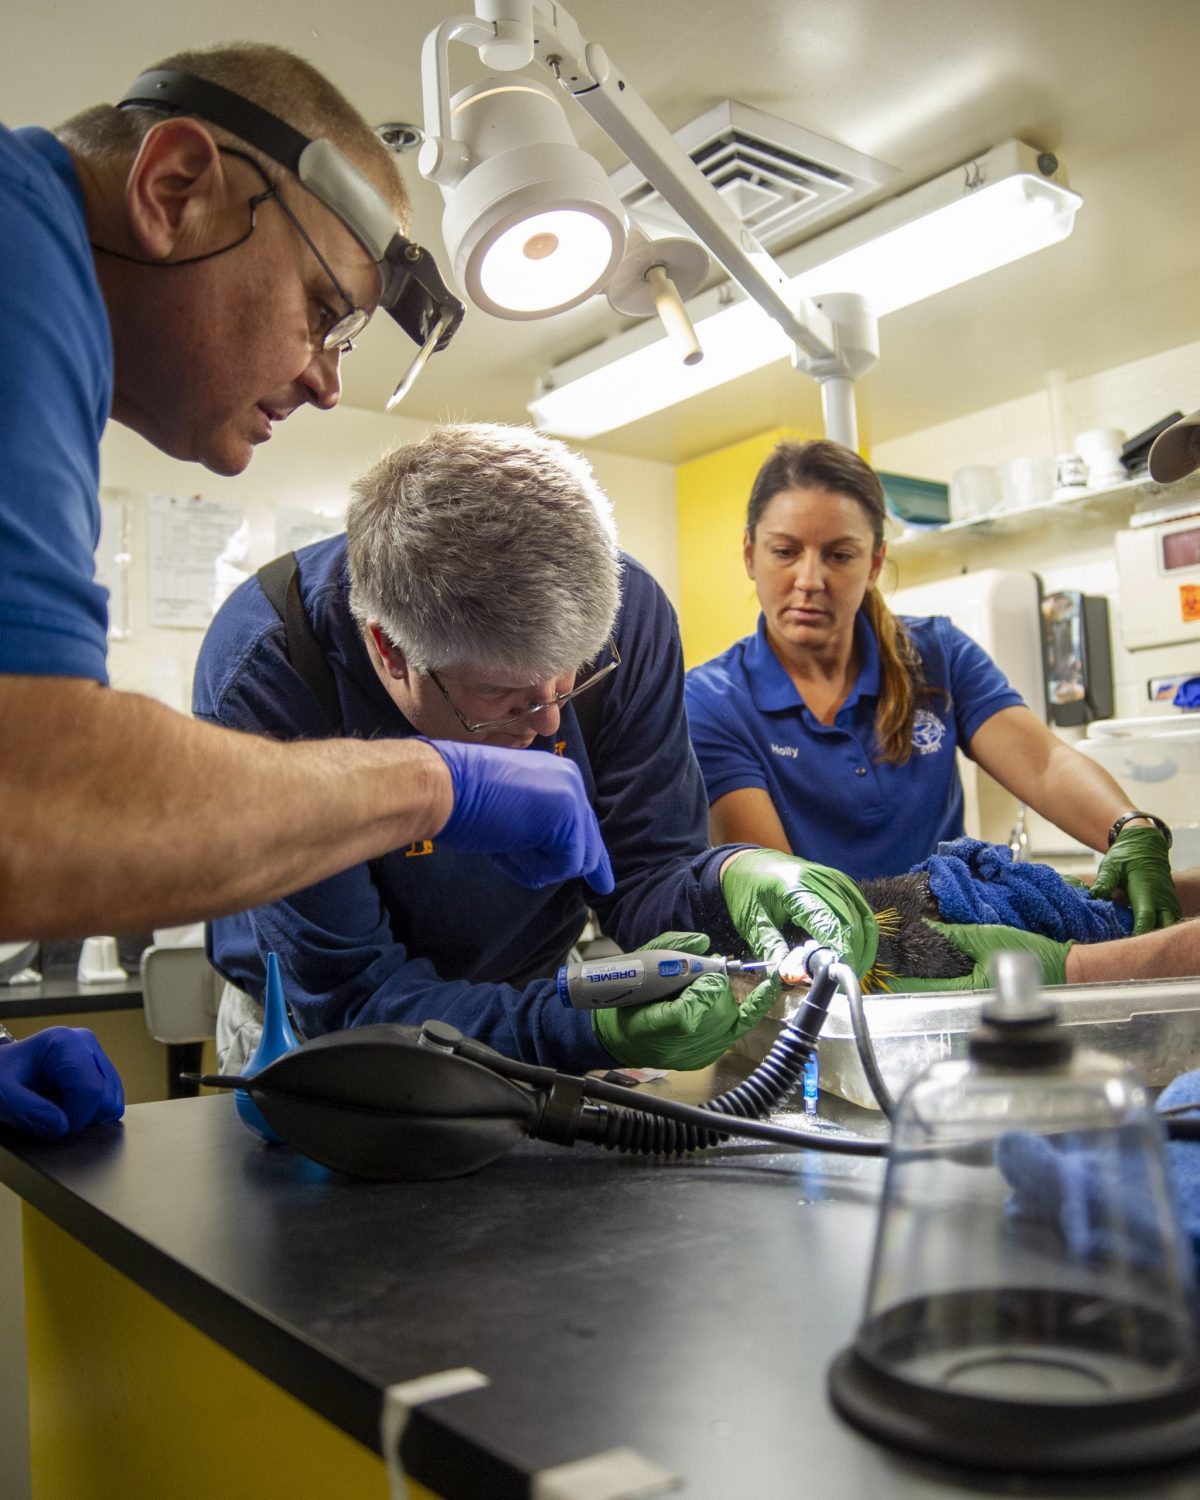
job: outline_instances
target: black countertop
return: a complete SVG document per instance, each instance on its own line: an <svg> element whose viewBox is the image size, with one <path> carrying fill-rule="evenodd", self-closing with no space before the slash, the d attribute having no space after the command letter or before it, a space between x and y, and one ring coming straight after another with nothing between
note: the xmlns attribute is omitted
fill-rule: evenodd
<svg viewBox="0 0 1200 1500"><path fill-rule="evenodd" d="M732 1145L677 1163L526 1143L475 1176L443 1182L377 1185L344 1179L249 1134L226 1096L134 1106L121 1126L99 1127L63 1143L31 1145L0 1137L0 1180L204 1332L376 1451L383 1394L388 1385L466 1365L488 1377L487 1387L419 1407L405 1433L403 1456L408 1473L448 1500L499 1500L528 1494L531 1476L543 1469L624 1445L680 1475L687 1496L763 1500L813 1494L863 1500L979 1494L1193 1497L1200 1493L1200 1466L1077 1486L980 1480L914 1463L859 1436L832 1412L825 1393L826 1366L855 1330L865 1286L883 1163Z"/></svg>
<svg viewBox="0 0 1200 1500"><path fill-rule="evenodd" d="M136 1008L142 1005L142 984L139 975L135 972L126 979L108 983L81 984L73 977L49 975L37 983L14 985L0 985L0 1022L16 1018L100 1012Z"/></svg>

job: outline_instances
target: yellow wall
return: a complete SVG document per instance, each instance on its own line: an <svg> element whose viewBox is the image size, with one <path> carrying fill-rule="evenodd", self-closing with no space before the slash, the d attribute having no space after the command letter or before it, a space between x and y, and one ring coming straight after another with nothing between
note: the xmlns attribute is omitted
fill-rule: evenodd
<svg viewBox="0 0 1200 1500"><path fill-rule="evenodd" d="M780 427L682 464L677 472L677 503L680 621L686 667L709 660L755 629L758 613L754 587L743 569L742 550L745 510L754 476L773 447L783 438L803 438L811 435Z"/></svg>

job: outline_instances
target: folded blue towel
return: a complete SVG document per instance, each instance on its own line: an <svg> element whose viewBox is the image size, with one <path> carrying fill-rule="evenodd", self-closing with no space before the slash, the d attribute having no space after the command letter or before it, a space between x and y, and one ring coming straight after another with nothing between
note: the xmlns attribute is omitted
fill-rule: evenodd
<svg viewBox="0 0 1200 1500"><path fill-rule="evenodd" d="M1101 1149L1092 1137L1059 1136L1051 1140L1026 1132L1012 1131L999 1138L995 1159L1014 1193L1009 1209L1017 1217L1055 1222L1071 1254L1084 1261L1116 1256L1147 1267L1159 1260L1162 1185L1148 1169L1144 1154L1135 1150ZM1165 1147L1168 1189L1196 1269L1200 1273L1200 1140L1168 1140ZM1158 1110L1200 1102L1200 1069L1179 1076L1159 1095Z"/></svg>
<svg viewBox="0 0 1200 1500"><path fill-rule="evenodd" d="M1061 941L1099 942L1129 936L1133 926L1132 910L1111 901L1093 900L1084 889L1071 884L1046 864L1013 862L1011 850L1004 846L965 837L939 844L935 855L916 865L911 873L926 872L943 922L1008 925Z"/></svg>

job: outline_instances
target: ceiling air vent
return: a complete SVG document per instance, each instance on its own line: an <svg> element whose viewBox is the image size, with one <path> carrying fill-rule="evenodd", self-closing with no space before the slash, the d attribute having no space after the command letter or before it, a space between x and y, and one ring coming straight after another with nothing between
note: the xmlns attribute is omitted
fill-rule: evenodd
<svg viewBox="0 0 1200 1500"><path fill-rule="evenodd" d="M673 133L675 139L764 247L771 250L807 236L825 221L881 188L897 175L897 169L751 107L727 100ZM629 164L611 175L610 181L628 212L647 223L678 230L684 226L635 165Z"/></svg>

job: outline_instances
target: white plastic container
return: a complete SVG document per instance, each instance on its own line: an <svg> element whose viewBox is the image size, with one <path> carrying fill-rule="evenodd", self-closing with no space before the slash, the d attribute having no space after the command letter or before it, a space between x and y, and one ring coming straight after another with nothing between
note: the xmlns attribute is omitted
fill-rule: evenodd
<svg viewBox="0 0 1200 1500"><path fill-rule="evenodd" d="M1100 764L1117 780L1136 806L1161 817L1173 828L1172 865L1178 870L1200 865L1200 715L1171 714L1144 718L1101 720L1089 724L1086 738L1077 745L1078 750Z"/></svg>

